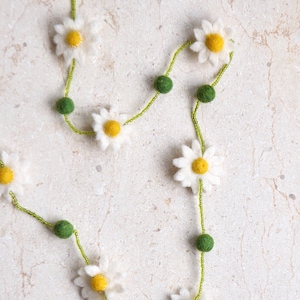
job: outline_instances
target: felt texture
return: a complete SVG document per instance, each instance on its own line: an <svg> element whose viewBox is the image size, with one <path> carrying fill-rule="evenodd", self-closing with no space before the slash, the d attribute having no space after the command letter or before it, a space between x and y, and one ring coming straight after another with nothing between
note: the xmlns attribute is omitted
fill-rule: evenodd
<svg viewBox="0 0 300 300"><path fill-rule="evenodd" d="M196 240L196 248L200 251L204 252L208 252L211 251L214 245L214 241L212 237L210 235L206 234L202 234L198 236Z"/></svg>
<svg viewBox="0 0 300 300"><path fill-rule="evenodd" d="M173 82L172 81L169 77L161 75L162 76L158 76L154 82L154 86L157 91L163 94L165 94L171 91L173 86Z"/></svg>
<svg viewBox="0 0 300 300"><path fill-rule="evenodd" d="M67 115L72 113L73 112L75 107L74 104L73 100L67 97L62 97L64 98L60 98L56 103L56 110L61 114Z"/></svg>
<svg viewBox="0 0 300 300"><path fill-rule="evenodd" d="M73 225L69 222L65 220L60 220L54 224L53 230L56 236L63 239L69 238L73 233Z"/></svg>
<svg viewBox="0 0 300 300"><path fill-rule="evenodd" d="M199 87L197 91L197 98L200 102L207 103L213 101L215 97L215 92L214 88L210 85L203 85Z"/></svg>

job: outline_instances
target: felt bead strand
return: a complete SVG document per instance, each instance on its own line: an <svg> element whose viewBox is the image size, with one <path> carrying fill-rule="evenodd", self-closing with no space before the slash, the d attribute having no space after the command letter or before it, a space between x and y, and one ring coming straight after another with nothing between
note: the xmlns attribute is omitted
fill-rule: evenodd
<svg viewBox="0 0 300 300"><path fill-rule="evenodd" d="M197 238L195 242L195 246L200 252L200 278L198 292L194 299L195 300L199 300L202 294L204 281L205 270L205 266L204 253L211 251L214 245L214 240L210 235L206 233L204 222L203 197L203 182L201 178L199 181L198 203L199 207L199 219L200 223L201 233ZM194 108L192 111L191 116L198 140L199 140L202 154L202 156L205 152L206 148L204 139L196 116L198 109L200 105L200 102L205 103L211 102L215 97L215 92L214 88L221 78L227 69L231 61L233 56L233 52L230 52L229 56L230 58L229 62L222 67L218 73L215 79L211 85L203 85L198 88L196 96L197 96L197 100Z"/></svg>
<svg viewBox="0 0 300 300"><path fill-rule="evenodd" d="M157 91L155 94L148 103L143 110L136 115L126 121L124 125L126 125L134 121L143 115L152 105L160 94L163 93L163 94L167 93L172 89L173 85L172 81L169 77L169 75L172 69L176 59L179 53L187 47L191 45L194 42L188 41L178 48L175 52L173 56L165 74L157 77L154 82L154 86Z"/></svg>
<svg viewBox="0 0 300 300"><path fill-rule="evenodd" d="M62 239L66 239L73 235L74 234L76 242L76 244L79 250L81 255L85 261L86 265L90 265L90 262L81 245L81 244L77 230L73 228L73 225L69 222L65 220L62 220L58 221L54 224L52 224L44 219L40 216L32 211L27 209L20 205L15 195L11 190L9 193L12 200L13 205L20 211L25 213L39 221L39 222L47 227L53 231L56 236Z"/></svg>
<svg viewBox="0 0 300 300"><path fill-rule="evenodd" d="M127 125L136 120L146 113L150 108L156 100L160 94L165 94L171 91L173 83L169 75L171 71L179 53L189 46L194 42L188 41L179 47L174 53L166 71L164 75L161 75L156 78L154 82L154 87L156 90L156 92L143 109L138 113L134 116L127 120L123 125ZM64 97L59 99L56 103L56 109L59 113L64 115L64 119L66 123L71 129L71 130L77 134L84 135L93 135L96 133L93 131L86 131L77 129L71 122L68 117L75 109L74 103L72 99L68 97L73 76L75 70L76 62L73 58L71 66L69 70L68 75L66 82Z"/></svg>

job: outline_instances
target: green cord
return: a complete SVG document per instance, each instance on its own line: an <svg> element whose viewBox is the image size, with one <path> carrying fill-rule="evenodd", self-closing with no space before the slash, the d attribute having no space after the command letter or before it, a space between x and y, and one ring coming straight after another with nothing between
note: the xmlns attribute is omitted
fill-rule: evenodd
<svg viewBox="0 0 300 300"><path fill-rule="evenodd" d="M46 226L51 229L53 229L54 226L35 213L21 206L18 201L15 195L11 190L9 193L12 199L13 205L19 210L25 213L26 213L37 220L42 224ZM91 264L90 263L89 260L84 251L81 245L78 234L77 230L73 230L73 234L75 235L76 243L79 250L87 265Z"/></svg>
<svg viewBox="0 0 300 300"><path fill-rule="evenodd" d="M89 266L90 262L83 249L80 242L77 230L74 230L73 233L75 235L76 241L77 246L80 252L86 263L87 266L88 264Z"/></svg>
<svg viewBox="0 0 300 300"><path fill-rule="evenodd" d="M32 217L36 219L41 223L46 226L52 229L53 227L53 225L45 220L41 217L35 213L23 207L19 204L17 199L15 195L11 190L9 193L10 197L11 196L13 203L14 206L19 210L25 213L26 213Z"/></svg>
<svg viewBox="0 0 300 300"><path fill-rule="evenodd" d="M199 300L200 296L201 297L203 289L204 277L204 271L205 273L204 264L204 252L201 252L200 257L200 264L201 272L200 276L201 276L199 285L199 289L197 294L194 299L195 300Z"/></svg>
<svg viewBox="0 0 300 300"><path fill-rule="evenodd" d="M234 52L232 52L234 51L230 52L229 56L230 58L229 62L222 67L213 83L212 82L211 86L215 87L227 69L231 62L233 57Z"/></svg>
<svg viewBox="0 0 300 300"><path fill-rule="evenodd" d="M74 59L73 58L71 65L71 67L70 67L67 79L65 90L64 97L68 97L68 96L70 89L71 84L73 77L74 72L76 64L76 60Z"/></svg>
<svg viewBox="0 0 300 300"><path fill-rule="evenodd" d="M194 43L195 42L189 41L185 43L180 47L176 50L172 58L168 68L165 74L165 76L168 76L171 71L177 57L179 53L187 47Z"/></svg>
<svg viewBox="0 0 300 300"><path fill-rule="evenodd" d="M160 93L161 92L156 92L154 96L151 99L143 110L136 115L125 122L124 125L128 125L130 123L134 121L140 117L148 110L158 97Z"/></svg>
<svg viewBox="0 0 300 300"><path fill-rule="evenodd" d="M71 0L71 17L74 21L76 17L76 0Z"/></svg>
<svg viewBox="0 0 300 300"><path fill-rule="evenodd" d="M66 123L72 130L74 132L81 135L93 135L96 133L93 131L83 131L78 129L72 124L68 118L68 116L66 115L64 115L64 119Z"/></svg>
<svg viewBox="0 0 300 300"><path fill-rule="evenodd" d="M160 93L158 92L155 93L155 94L150 100L143 110L131 118L126 121L123 125L127 125L142 116L145 112L149 110L149 109L158 97ZM178 54L188 46L192 44L194 42L188 41L178 48L173 55L173 56L165 74L165 76L168 76L170 73L178 55Z"/></svg>
<svg viewBox="0 0 300 300"><path fill-rule="evenodd" d="M204 221L203 204L202 198L203 194L203 184L202 180L199 180L199 206L200 218L200 222L202 234L205 234L206 229L205 231Z"/></svg>
<svg viewBox="0 0 300 300"><path fill-rule="evenodd" d="M196 119L196 114L200 104L200 101L197 101L195 107L192 111L192 116L191 114L193 124L198 138L201 144L201 148L202 154L203 156L205 149L205 144L202 133L201 132L198 122L197 117Z"/></svg>
<svg viewBox="0 0 300 300"><path fill-rule="evenodd" d="M200 219L200 223L202 234L205 234L204 215L203 208L202 195L203 197L203 183L201 179L199 181L199 205ZM204 256L204 252L201 252L200 257L200 264L199 262L201 272L200 277L199 287L198 292L194 300L199 300L200 297L202 293L204 280L205 271Z"/></svg>

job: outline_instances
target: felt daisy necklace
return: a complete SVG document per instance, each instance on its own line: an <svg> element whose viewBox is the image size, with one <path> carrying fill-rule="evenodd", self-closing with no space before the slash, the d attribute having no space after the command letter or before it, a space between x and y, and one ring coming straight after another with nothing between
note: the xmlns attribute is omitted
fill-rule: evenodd
<svg viewBox="0 0 300 300"><path fill-rule="evenodd" d="M206 63L214 67L222 64L214 81L210 84L202 85L197 89L195 103L191 111L191 118L196 134L196 139L192 141L191 146L182 145L182 157L173 159L173 165L179 169L174 176L175 180L181 182L182 187L190 187L194 195L192 199L197 199L199 210L199 234L195 241L195 248L199 250L199 282L196 289L180 288L177 293L169 295L171 300L202 300L205 296L203 292L205 263L204 255L214 247L214 240L206 231L204 222L203 199L204 194L212 191L214 186L219 184L224 157L216 155L216 148L206 146L197 118L197 112L201 104L209 103L215 99L215 87L228 67L233 57L233 41L231 37L231 32L228 28L224 28L222 22L218 20L212 24L206 20L202 20L202 28L194 30L196 40L186 42L176 50L164 75L158 76L154 82L155 94L141 111L129 119L126 114L119 114L115 108L108 109L100 108L100 114L92 113L92 130L88 131L79 130L72 124L68 117L74 110L74 102L69 96L70 88L75 68L77 62L83 64L87 55L96 55L98 42L97 31L97 24L93 22L87 22L76 14L76 0L71 0L71 18L66 18L63 23L55 26L56 34L53 39L56 44L56 55L63 55L66 65L69 69L64 94L55 104L57 111L62 114L66 123L75 133L83 135L95 135L103 151L110 149L114 152L118 151L122 144L129 144L130 124L146 113L161 93L165 94L171 91L173 83L169 76L179 53L188 47L193 51L199 53L198 58L199 63ZM76 245L85 263L78 271L78 277L73 281L81 290L81 298L90 300L119 298L118 294L123 292L124 273L120 272L118 263L109 263L107 256L101 255L100 263L92 264L81 244L78 233L72 224L66 220L59 220L53 224L47 221L34 212L21 206L17 198L24 194L23 185L28 184L29 180L28 176L29 162L25 160L21 160L18 155L1 151L0 156L0 196L11 201L15 208L34 218L53 232L58 238L65 239L74 236Z"/></svg>

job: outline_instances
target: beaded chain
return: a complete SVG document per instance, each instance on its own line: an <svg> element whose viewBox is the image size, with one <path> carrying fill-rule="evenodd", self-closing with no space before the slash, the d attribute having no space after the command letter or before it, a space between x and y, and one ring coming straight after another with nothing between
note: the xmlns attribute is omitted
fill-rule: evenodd
<svg viewBox="0 0 300 300"><path fill-rule="evenodd" d="M200 104L209 103L215 99L216 93L215 88L231 62L233 57L233 42L230 29L224 28L222 22L218 20L212 24L203 19L202 28L194 30L196 40L183 43L174 53L164 75L157 76L153 84L155 91L153 97L149 100L141 111L131 117L118 113L113 107L109 110L101 107L100 114L93 114L93 129L88 131L77 129L70 120L69 116L75 109L74 102L69 96L74 73L77 63L84 64L86 54L95 55L97 51L97 25L93 22L87 22L77 15L76 0L71 0L71 18L66 18L63 23L55 26L56 34L54 38L57 56L63 55L65 60L68 71L63 96L55 102L55 107L57 112L63 115L64 121L75 134L95 136L103 151L110 148L115 152L119 150L121 145L129 142L127 127L147 112L158 98L160 94L166 94L172 90L173 84L170 74L180 53L188 47L193 51L198 53L198 59L200 63L207 63L214 67L223 64L213 82L209 84L202 85L197 89L195 103L191 111L191 118L196 134L196 139L192 141L192 147L182 145L182 157L173 159L173 165L179 169L174 176L175 180L181 182L182 187L190 187L198 203L199 211L199 227L200 233L195 241L195 246L199 251L199 282L196 292L183 288L179 289L178 293L169 295L172 300L196 300L203 299L203 292L205 269L205 254L214 248L214 240L206 231L204 220L203 199L204 194L212 191L213 186L219 184L224 157L215 155L215 147L207 147L197 119L197 114ZM25 174L29 167L29 162L19 159L18 155L2 151L0 158L0 197L9 198L15 208L34 218L54 233L58 238L67 239L74 235L75 243L86 265L79 269L78 276L73 282L81 288L81 295L83 299L94 299L95 293L99 294L99 299L111 299L123 291L123 274L118 269L118 264L109 265L107 258L102 256L98 265L92 265L81 244L78 232L68 220L59 220L54 223L50 223L34 212L20 205L17 196L24 194L22 185L28 183Z"/></svg>

